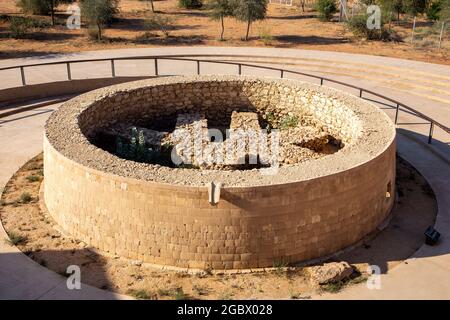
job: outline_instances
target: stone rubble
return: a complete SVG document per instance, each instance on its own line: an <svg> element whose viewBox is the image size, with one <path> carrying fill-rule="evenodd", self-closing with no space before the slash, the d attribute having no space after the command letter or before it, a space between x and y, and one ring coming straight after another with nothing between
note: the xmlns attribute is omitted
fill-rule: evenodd
<svg viewBox="0 0 450 320"><path fill-rule="evenodd" d="M130 130L134 127L143 132L147 144L151 147L165 145L174 146L177 155L182 163L206 170L230 170L251 168L251 164L268 164L273 162L270 146L271 133L262 132L257 113L253 112L242 112L232 111L228 139L225 141L211 142L208 131L208 121L203 114L194 113L190 114L178 114L174 132L162 132L119 122L102 131L105 133L127 138L131 137ZM316 159L324 156L321 152L330 141L330 135L316 127L311 119L305 117L296 127L279 130L280 135L278 161L280 165L289 165L312 159ZM267 145L256 144L252 149L250 139L257 142L266 140Z"/></svg>
<svg viewBox="0 0 450 320"><path fill-rule="evenodd" d="M336 283L344 280L348 278L353 274L354 270L352 266L346 262L338 262L326 263L321 266L312 267L310 271L311 279L316 283L321 285L331 283Z"/></svg>
<svg viewBox="0 0 450 320"><path fill-rule="evenodd" d="M333 174L368 161L383 151L395 137L395 131L388 117L370 103L337 90L294 80L243 76L216 75L212 76L192 76L166 77L123 84L100 89L84 94L64 103L46 122L46 137L53 147L65 156L88 167L122 176L163 183L196 186L202 186L213 181L220 181L229 186L241 186L279 184ZM294 148L284 151L284 159L276 175L263 175L257 170L215 170L195 170L191 167L179 168L122 159L96 145L95 134L102 128L107 128L119 122L132 124L163 131L174 131L174 126L169 130L148 126L152 122L164 123L163 119L173 119L173 125L178 114L203 113L210 127L222 130L230 127L230 118L233 111L258 113L261 128L266 129L271 116L280 119L297 116L300 129L310 126L318 129L312 136L320 140L310 139L306 141L299 139L297 147L307 146L316 149L326 134L334 138L331 142L342 149L337 152L316 158L307 147L302 149L306 157L290 159L301 150ZM278 129L277 124L268 128ZM270 139L276 135L269 134Z"/></svg>

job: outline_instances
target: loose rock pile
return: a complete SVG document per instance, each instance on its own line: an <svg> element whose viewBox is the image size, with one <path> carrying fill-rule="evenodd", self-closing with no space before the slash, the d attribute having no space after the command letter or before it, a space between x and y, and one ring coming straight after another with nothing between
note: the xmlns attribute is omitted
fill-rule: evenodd
<svg viewBox="0 0 450 320"><path fill-rule="evenodd" d="M257 112L241 112L233 111L231 115L230 127L225 141L217 138L221 133L208 132L208 121L205 114L197 113L178 114L174 132L152 130L147 128L134 126L129 123L117 123L101 131L106 134L130 139L132 127L143 133L147 145L154 150L160 150L162 145L175 148L171 160L177 166L185 166L211 170L223 170L250 169L265 166L269 166L277 162L281 165L289 165L299 163L311 159L319 158L323 156L322 152L324 148L333 139L331 135L318 126L313 120L306 116L298 121L292 121L292 127L268 130L261 130ZM278 144L278 148L274 149L272 144ZM214 135L214 141L212 141L211 135Z"/></svg>
<svg viewBox="0 0 450 320"><path fill-rule="evenodd" d="M352 275L354 271L353 267L349 264L344 261L342 262L338 262L326 263L321 266L317 266L312 268L310 272L311 272L311 277L314 282L321 285L331 283L336 283L344 280L348 278Z"/></svg>

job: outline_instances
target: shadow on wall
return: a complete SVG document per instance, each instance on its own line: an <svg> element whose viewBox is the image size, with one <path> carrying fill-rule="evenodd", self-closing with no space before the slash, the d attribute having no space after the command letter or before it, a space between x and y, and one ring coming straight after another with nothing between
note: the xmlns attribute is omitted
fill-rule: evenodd
<svg viewBox="0 0 450 320"><path fill-rule="evenodd" d="M385 273L394 266L411 256L424 245L425 238L424 233L429 225L434 225L437 212L437 204L435 196L430 186L415 168L402 158L397 157L396 187L397 197L397 202L392 210L389 222L385 228L367 236L360 243L329 259L325 262L338 261L346 261L357 266L368 265L375 265L379 267L381 272ZM222 200L238 204L244 208L252 206L246 199L232 194L223 189L221 193ZM443 246L440 250L438 242L437 249L440 255L448 253L448 249Z"/></svg>
<svg viewBox="0 0 450 320"><path fill-rule="evenodd" d="M431 256L436 255L448 254L448 247L438 242L435 247L426 246L424 232L430 225L434 225L438 209L435 194L426 180L414 167L401 157L397 156L396 187L396 202L392 210L389 223L382 231L376 234L370 235L359 245L354 249L348 252L342 253L330 259L339 261L344 260L351 264L362 264L375 265L379 267L382 273L386 273L389 269L410 257L420 249L426 248L425 252L429 252ZM435 251L435 255L430 253Z"/></svg>
<svg viewBox="0 0 450 320"><path fill-rule="evenodd" d="M108 276L105 266L107 262L104 257L85 248L69 250L42 250L38 248L20 253L6 253L0 254L0 299L115 299L119 298L114 293L87 286L85 284L108 290L114 290L114 285ZM434 195L426 182L411 165L401 158L397 158L397 184L398 200L393 212L393 216L388 226L374 238L368 239L351 251L337 256L333 260L344 260L352 264L366 264L379 266L382 273L386 273L389 268L414 254L424 243L423 231L430 225L434 224L437 207ZM81 290L69 290L67 286L67 268L72 265L80 267L81 283ZM448 247L441 243L447 239L443 239L434 247L422 247L418 256L423 257L444 255L448 254ZM228 201L238 200L242 205L242 199L228 199ZM27 258L32 258L35 262L31 261Z"/></svg>

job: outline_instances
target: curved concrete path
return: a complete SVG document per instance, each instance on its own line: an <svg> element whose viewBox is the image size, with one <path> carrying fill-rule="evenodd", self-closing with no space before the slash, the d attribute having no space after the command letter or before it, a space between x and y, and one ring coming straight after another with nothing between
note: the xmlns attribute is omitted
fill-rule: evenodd
<svg viewBox="0 0 450 320"><path fill-rule="evenodd" d="M236 60L271 65L313 73L348 82L391 97L411 106L448 126L450 122L450 67L390 58L329 52L280 49L250 48L195 48L165 48L100 51L45 58L16 59L0 61L0 66L68 59L168 54L217 55L207 59ZM424 175L437 195L439 211L435 227L442 233L442 241L435 247L424 246L409 259L388 273L381 276L382 290L368 290L364 284L353 286L338 294L318 296L317 298L368 299L432 299L450 299L450 241L447 237L450 232L450 136L439 130L435 132L435 140L431 146L424 144L429 127L415 117L402 113L399 119L401 124L398 133L398 152ZM81 290L67 290L64 278L40 266L14 248L0 241L0 299L78 299L112 299L124 297L84 285ZM0 119L0 142L2 146L0 153L0 186L4 185L15 171L27 160L41 151L43 124L52 110L58 108L58 104L36 109ZM36 83L64 79L64 71L45 72L29 69L26 76ZM160 66L166 74L175 74L181 68L186 73L192 73L197 70L192 66L176 62ZM109 74L106 67L103 71L88 65L79 65L78 75L85 73L92 77ZM138 70L145 70L136 62L124 62L117 68L118 72L138 74ZM234 71L213 64L201 67L203 73L230 73ZM3 80L0 89L13 82L17 74L10 73L5 75L0 71ZM274 73L245 69L243 73L279 76ZM390 116L394 116L393 107L378 103ZM7 235L0 227L0 239ZM152 72L150 67L144 72Z"/></svg>

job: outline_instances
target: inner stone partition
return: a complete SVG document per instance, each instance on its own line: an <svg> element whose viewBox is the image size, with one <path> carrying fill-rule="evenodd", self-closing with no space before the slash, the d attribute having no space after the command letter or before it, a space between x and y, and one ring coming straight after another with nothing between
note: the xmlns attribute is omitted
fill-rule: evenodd
<svg viewBox="0 0 450 320"><path fill-rule="evenodd" d="M101 250L159 265L195 269L234 269L268 267L280 262L293 263L325 256L351 245L372 231L387 217L394 202L395 170L395 128L386 115L374 105L339 91L298 81L236 76L199 76L195 77L172 77L141 81L100 89L77 97L63 104L47 121L44 145L44 197L49 212L62 229L79 239ZM165 119L175 127L177 115L194 112L205 115L209 126L230 124L233 113L255 112L263 124L268 114L297 116L314 124L342 141L343 147L338 152L305 162L280 167L276 175L263 175L259 170L202 170L174 168L122 159L92 144L99 128L107 128L118 121L142 124L154 123L155 127ZM220 200L215 206L208 202L208 185L212 182L221 183Z"/></svg>

